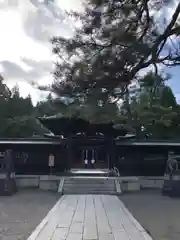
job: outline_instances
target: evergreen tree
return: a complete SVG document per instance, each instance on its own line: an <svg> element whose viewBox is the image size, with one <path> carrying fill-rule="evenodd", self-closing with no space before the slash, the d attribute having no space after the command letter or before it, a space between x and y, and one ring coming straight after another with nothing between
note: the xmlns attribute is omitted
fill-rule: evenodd
<svg viewBox="0 0 180 240"><path fill-rule="evenodd" d="M180 65L179 47L178 43L180 34L179 16L180 10L180 3L178 3L171 18L166 20L165 27L157 19L157 11L168 8L168 3L172 5L172 1L146 0L123 0L119 1L103 0L92 0L88 2L84 13L72 13L71 17L80 20L82 24L81 28L77 29L73 38L67 39L63 37L56 37L52 38L53 50L59 60L56 64L54 75L55 81L52 87L53 91L59 96L69 98L74 105L71 109L74 111L75 104L81 113L79 106L81 107L82 111L89 106L89 111L96 111L96 107L105 107L124 98L128 90L129 84L138 79L140 72L150 66L154 66L154 71L157 75L158 69L158 64L163 64L167 66ZM171 44L172 40L175 43Z"/></svg>
<svg viewBox="0 0 180 240"><path fill-rule="evenodd" d="M128 95L128 101L124 102L121 108L121 113L118 121L123 123L132 127L136 133L137 137L143 137L147 134L155 138L172 137L177 137L180 131L179 123L177 126L177 119L179 119L179 108L174 95L172 92L171 88L166 85L167 78L163 78L162 76L156 75L151 72L139 80L139 85L136 92Z"/></svg>

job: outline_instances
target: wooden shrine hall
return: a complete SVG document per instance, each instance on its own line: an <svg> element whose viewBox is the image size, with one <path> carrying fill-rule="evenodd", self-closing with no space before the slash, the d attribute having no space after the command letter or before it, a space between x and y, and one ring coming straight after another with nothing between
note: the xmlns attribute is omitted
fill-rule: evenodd
<svg viewBox="0 0 180 240"><path fill-rule="evenodd" d="M122 127L121 129L116 129L113 127L113 123L99 124L91 123L82 119L74 118L66 118L61 114L59 114L54 116L37 118L39 119L37 120L51 132L40 137L8 139L8 138L0 139L0 159L3 158L4 152L8 149L12 149L14 166L16 174L49 174L49 156L54 155L54 161L53 174L58 175L75 168L81 169L85 168L85 160L88 160L87 168L106 169L112 169L115 165L118 169L121 176L163 176L165 171L168 153L168 151L172 151L176 154L180 156L180 141L170 140L151 140L149 139L137 140L134 134L128 134L127 130ZM94 164L92 165L92 160L94 160Z"/></svg>
<svg viewBox="0 0 180 240"><path fill-rule="evenodd" d="M39 118L39 121L47 128L53 133L44 135L48 138L59 140L62 144L67 150L66 167L67 169L74 168L85 168L85 161L87 161L87 168L93 168L91 167L100 168L112 168L115 160L115 149L116 145L115 140L119 138L125 138L127 133L126 129L116 129L113 127L113 123L99 124L91 123L82 119L74 118L65 118L61 115L55 115L55 116ZM91 163L92 159L94 162L93 167Z"/></svg>

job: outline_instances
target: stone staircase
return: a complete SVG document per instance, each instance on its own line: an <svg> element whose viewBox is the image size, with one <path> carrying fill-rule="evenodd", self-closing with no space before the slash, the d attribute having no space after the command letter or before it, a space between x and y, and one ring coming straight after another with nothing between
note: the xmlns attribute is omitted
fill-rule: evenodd
<svg viewBox="0 0 180 240"><path fill-rule="evenodd" d="M117 188L115 182L115 180L110 178L104 177L68 177L64 178L63 187L61 182L61 186L62 192L64 194L105 194L116 195L117 193Z"/></svg>
<svg viewBox="0 0 180 240"><path fill-rule="evenodd" d="M74 176L78 176L81 177L79 176L83 177L81 176L88 177L108 177L111 173L109 169L71 169L69 172L69 176L73 177Z"/></svg>

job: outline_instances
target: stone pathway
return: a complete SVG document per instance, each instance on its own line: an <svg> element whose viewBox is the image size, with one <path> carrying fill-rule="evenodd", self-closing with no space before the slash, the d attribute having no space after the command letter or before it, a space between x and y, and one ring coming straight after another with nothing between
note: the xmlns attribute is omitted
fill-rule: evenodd
<svg viewBox="0 0 180 240"><path fill-rule="evenodd" d="M57 203L43 220L40 224L28 239L29 240L153 240L131 214L117 196L103 195L64 195Z"/></svg>

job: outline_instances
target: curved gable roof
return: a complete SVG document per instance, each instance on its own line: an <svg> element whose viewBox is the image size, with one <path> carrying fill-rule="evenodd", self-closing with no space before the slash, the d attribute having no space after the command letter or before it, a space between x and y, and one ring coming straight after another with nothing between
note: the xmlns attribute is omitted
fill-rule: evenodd
<svg viewBox="0 0 180 240"><path fill-rule="evenodd" d="M95 135L97 132L102 133L106 136L112 136L112 135L116 137L119 136L123 136L128 132L124 129L115 129L112 122L110 123L91 123L83 119L77 118L68 118L63 116L65 115L61 114L60 114L48 117L39 117L38 120L47 128L53 133L56 135L62 135L67 136L72 134L76 134L80 132L84 132L88 134L89 135Z"/></svg>

